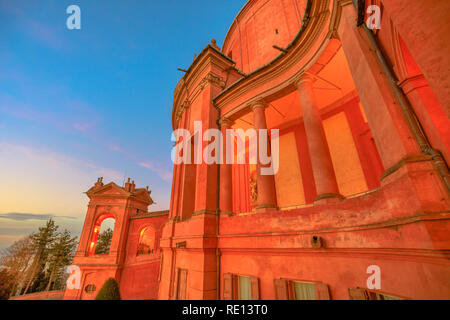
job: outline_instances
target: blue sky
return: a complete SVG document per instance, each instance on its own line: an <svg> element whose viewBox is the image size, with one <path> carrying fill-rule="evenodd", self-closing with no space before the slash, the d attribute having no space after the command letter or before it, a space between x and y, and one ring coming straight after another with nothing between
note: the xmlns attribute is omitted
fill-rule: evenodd
<svg viewBox="0 0 450 320"><path fill-rule="evenodd" d="M176 68L187 68L198 53L215 37L220 45L235 16L246 0L143 1L107 0L67 1L0 0L0 250L22 236L35 230L51 215L63 227L79 234L89 200L83 193L102 175L106 183L112 180L121 185L126 176L134 179L138 187L150 186L155 203L150 210L168 209L171 189L172 164L170 160L171 142L171 116L173 91L182 74ZM81 8L81 30L69 30L66 26L66 8L74 3Z"/></svg>

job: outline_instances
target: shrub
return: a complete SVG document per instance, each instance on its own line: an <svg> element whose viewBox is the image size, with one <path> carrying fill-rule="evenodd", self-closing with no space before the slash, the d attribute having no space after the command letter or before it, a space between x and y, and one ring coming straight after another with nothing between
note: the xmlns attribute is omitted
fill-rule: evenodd
<svg viewBox="0 0 450 320"><path fill-rule="evenodd" d="M121 300L120 292L118 283L117 282L114 278L109 278L104 284L103 286L98 293L95 299L96 300Z"/></svg>

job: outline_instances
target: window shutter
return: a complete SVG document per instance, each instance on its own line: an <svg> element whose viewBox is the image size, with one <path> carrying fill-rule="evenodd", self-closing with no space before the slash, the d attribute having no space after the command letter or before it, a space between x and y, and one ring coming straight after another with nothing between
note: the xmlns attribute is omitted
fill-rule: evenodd
<svg viewBox="0 0 450 320"><path fill-rule="evenodd" d="M274 279L275 295L275 299L280 300L288 300L288 285L287 280L281 279Z"/></svg>
<svg viewBox="0 0 450 320"><path fill-rule="evenodd" d="M259 300L259 279L256 277L250 277L251 289L251 299L254 300Z"/></svg>
<svg viewBox="0 0 450 320"><path fill-rule="evenodd" d="M379 300L379 299L376 293L374 292L366 291L368 298L368 300Z"/></svg>
<svg viewBox="0 0 450 320"><path fill-rule="evenodd" d="M368 300L367 290L360 288L349 288L348 291L350 300Z"/></svg>
<svg viewBox="0 0 450 320"><path fill-rule="evenodd" d="M180 300L186 300L187 279L187 270L185 269L180 269L179 272L179 279L178 288L177 299Z"/></svg>
<svg viewBox="0 0 450 320"><path fill-rule="evenodd" d="M316 295L316 300L331 300L330 295L329 289L328 285L321 283L314 283Z"/></svg>
<svg viewBox="0 0 450 320"><path fill-rule="evenodd" d="M223 299L226 300L232 300L233 298L233 274L229 273L225 273L224 275L223 273Z"/></svg>
<svg viewBox="0 0 450 320"><path fill-rule="evenodd" d="M162 253L161 252L160 265L158 273L158 283L162 282L161 281L162 272L163 268L164 254Z"/></svg>
<svg viewBox="0 0 450 320"><path fill-rule="evenodd" d="M179 280L179 269L177 268L175 272L175 282L174 280L173 286L172 299L177 299L178 284Z"/></svg>

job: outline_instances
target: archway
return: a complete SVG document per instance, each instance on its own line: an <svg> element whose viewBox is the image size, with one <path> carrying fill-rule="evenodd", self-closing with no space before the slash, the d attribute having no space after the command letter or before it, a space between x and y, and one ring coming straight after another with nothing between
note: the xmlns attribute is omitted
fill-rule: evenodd
<svg viewBox="0 0 450 320"><path fill-rule="evenodd" d="M137 255L145 255L154 253L155 249L155 233L152 228L148 227L146 227L141 230L137 249Z"/></svg>
<svg viewBox="0 0 450 320"><path fill-rule="evenodd" d="M115 221L114 217L110 215L105 215L98 218L94 226L92 238L90 245L89 251L90 255L105 255L109 254L114 231Z"/></svg>

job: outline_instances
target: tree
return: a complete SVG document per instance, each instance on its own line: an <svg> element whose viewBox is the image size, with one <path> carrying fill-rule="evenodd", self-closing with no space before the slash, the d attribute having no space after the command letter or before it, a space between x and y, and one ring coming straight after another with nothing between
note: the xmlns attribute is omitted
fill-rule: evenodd
<svg viewBox="0 0 450 320"><path fill-rule="evenodd" d="M118 283L117 282L114 278L109 278L104 284L103 286L98 293L95 299L96 300L121 300L120 292Z"/></svg>
<svg viewBox="0 0 450 320"><path fill-rule="evenodd" d="M46 270L41 270L36 276L29 290L29 293L40 292L44 291L49 280L49 276L47 272L44 271Z"/></svg>
<svg viewBox="0 0 450 320"><path fill-rule="evenodd" d="M65 269L66 266L70 264L73 257L74 251L76 247L76 237L71 237L70 231L64 230L64 232L58 234L56 240L51 245L49 249L49 256L47 260L48 265L48 269L50 273L48 282L45 291L49 291L51 289L52 285L57 284L59 276L61 276L61 269Z"/></svg>
<svg viewBox="0 0 450 320"><path fill-rule="evenodd" d="M95 254L108 254L109 252L110 247L113 234L113 230L111 228L107 228L107 229L100 233L98 237L96 249L95 250Z"/></svg>
<svg viewBox="0 0 450 320"><path fill-rule="evenodd" d="M1 271L0 269L0 300L8 300L11 294L13 285L13 278L8 272L6 269L2 269Z"/></svg>
<svg viewBox="0 0 450 320"><path fill-rule="evenodd" d="M12 282L11 294L14 295L23 288L25 281L26 276L29 272L31 265L32 260L34 256L34 251L32 245L32 241L30 236L27 236L15 242L8 248L3 251L0 260L0 265L4 267L7 270Z"/></svg>
<svg viewBox="0 0 450 320"><path fill-rule="evenodd" d="M67 277L66 266L71 264L76 246L76 237L72 237L69 231L57 232L58 227L51 218L44 227L39 228L39 231L17 241L7 249L2 251L0 257L0 270L4 269L7 272L11 290L10 295L24 294L34 292L64 289ZM0 287L4 288L3 284L0 280Z"/></svg>
<svg viewBox="0 0 450 320"><path fill-rule="evenodd" d="M39 227L39 232L31 235L32 245L35 252L33 263L28 276L28 282L23 294L27 293L35 280L37 275L40 274L45 267L47 257L48 257L50 247L56 239L56 234L58 227L52 219L49 219L44 227ZM33 285L34 288L40 287L40 285Z"/></svg>

